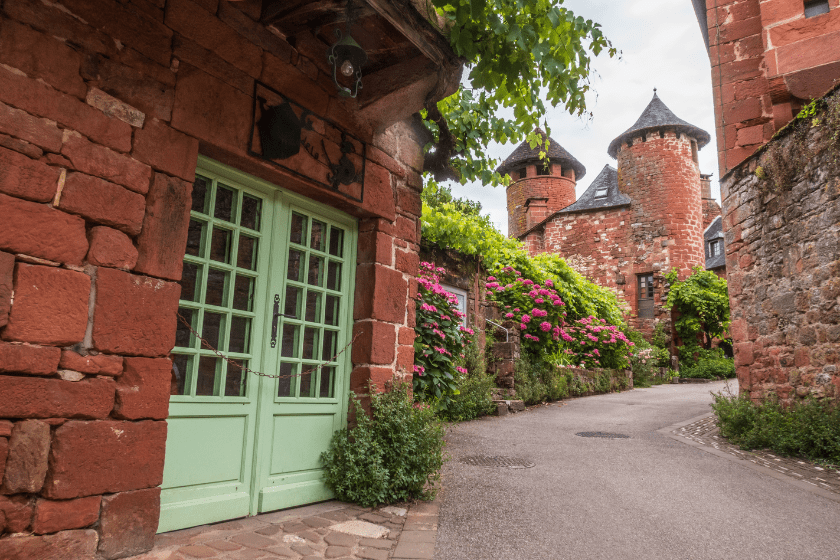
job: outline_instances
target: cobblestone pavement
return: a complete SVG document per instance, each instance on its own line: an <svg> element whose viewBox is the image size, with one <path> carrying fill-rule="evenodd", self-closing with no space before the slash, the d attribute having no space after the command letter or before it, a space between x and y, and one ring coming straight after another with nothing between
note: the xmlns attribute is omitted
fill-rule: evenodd
<svg viewBox="0 0 840 560"><path fill-rule="evenodd" d="M767 468L801 481L840 495L840 470L822 467L811 462L802 459L778 456L767 450L746 451L731 443L721 435L715 421L715 417L711 415L674 430L672 433L686 439Z"/></svg>
<svg viewBox="0 0 840 560"><path fill-rule="evenodd" d="M276 558L312 560L320 559L409 560L429 559L433 557L438 525L438 505L434 503L401 504L373 509L335 501L322 503L187 529L157 535L154 549L148 553L133 557L129 560L192 560L197 558L224 559L272 559Z"/></svg>

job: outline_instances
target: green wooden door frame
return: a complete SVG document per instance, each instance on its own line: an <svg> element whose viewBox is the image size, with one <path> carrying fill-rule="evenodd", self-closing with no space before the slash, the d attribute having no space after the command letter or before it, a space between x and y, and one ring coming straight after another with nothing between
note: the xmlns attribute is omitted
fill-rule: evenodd
<svg viewBox="0 0 840 560"><path fill-rule="evenodd" d="M336 332L331 341L338 350L348 343L352 327L352 306L358 224L354 218L204 157L199 157L180 311L197 331L233 362L270 375L280 373L282 334L287 322L299 324L299 332L321 329ZM279 380L242 372L204 347L180 324L174 354L177 373L170 408L159 532L188 527L331 498L322 481L321 470L312 462L333 432L346 424L351 364L348 350L329 366L334 374L329 397L298 395L277 398ZM303 251L323 261L321 273L326 278L330 261L339 265L340 291L303 283L304 291L323 292L316 322L312 317L279 320L276 348L270 346L274 294L282 294L293 282L286 277L292 213L323 225L325 244L333 230L342 232L340 257L332 254L328 246ZM339 297L338 321L325 325L325 295ZM319 363L321 355L293 359L304 371ZM316 371L310 385L319 390L320 371Z"/></svg>

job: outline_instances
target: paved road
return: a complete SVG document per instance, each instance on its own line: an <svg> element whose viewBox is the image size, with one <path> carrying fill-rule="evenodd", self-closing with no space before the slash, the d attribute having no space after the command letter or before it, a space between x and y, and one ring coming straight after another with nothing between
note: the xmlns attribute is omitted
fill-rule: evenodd
<svg viewBox="0 0 840 560"><path fill-rule="evenodd" d="M840 504L748 468L738 462L713 455L657 433L659 429L709 412L710 390L721 390L723 383L707 385L670 385L573 400L504 418L489 418L453 426L448 435L450 459L444 469L440 524L435 557L439 560L556 559L670 559L763 559L840 559ZM459 462L459 458L476 455L501 455L527 459L537 464L532 468L516 470L470 466ZM583 431L619 432L631 436L627 439L580 438L574 434Z"/></svg>

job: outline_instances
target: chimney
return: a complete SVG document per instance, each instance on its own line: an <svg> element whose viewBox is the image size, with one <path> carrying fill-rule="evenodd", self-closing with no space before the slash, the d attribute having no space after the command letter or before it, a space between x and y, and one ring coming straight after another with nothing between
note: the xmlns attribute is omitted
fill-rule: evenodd
<svg viewBox="0 0 840 560"><path fill-rule="evenodd" d="M711 174L700 174L701 192L701 198L705 200L712 199L711 190Z"/></svg>
<svg viewBox="0 0 840 560"><path fill-rule="evenodd" d="M525 203L526 225L526 229L529 229L542 221L548 216L548 197L544 198L528 198Z"/></svg>

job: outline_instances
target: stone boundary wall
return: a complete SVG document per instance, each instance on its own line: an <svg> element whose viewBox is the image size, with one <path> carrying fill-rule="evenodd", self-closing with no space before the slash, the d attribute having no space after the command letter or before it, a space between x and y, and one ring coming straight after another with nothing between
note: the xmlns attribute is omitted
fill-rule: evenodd
<svg viewBox="0 0 840 560"><path fill-rule="evenodd" d="M756 401L775 394L783 403L809 396L839 398L840 394L840 376L837 370L840 363L840 170L838 134L840 127L840 93L836 89L825 97L820 111L812 118L796 119L759 152L748 159L723 178L722 185L727 271L732 322L730 330L734 342L735 362L741 392Z"/></svg>
<svg viewBox="0 0 840 560"><path fill-rule="evenodd" d="M418 265L422 143L404 117L418 110L439 78L434 65L360 112L353 100L338 98L323 48L302 40L294 47L259 24L260 1L118 0L4 0L0 5L0 479L0 558L119 558L144 552L152 546L158 522L160 486L163 472L173 346L194 174L199 153L358 217L359 243L355 296L351 388L366 391L366 382L383 383L397 374L412 375L414 307L405 305L415 294ZM248 154L255 80L260 80L367 142L363 203L356 203L305 180L312 170L284 171Z"/></svg>

